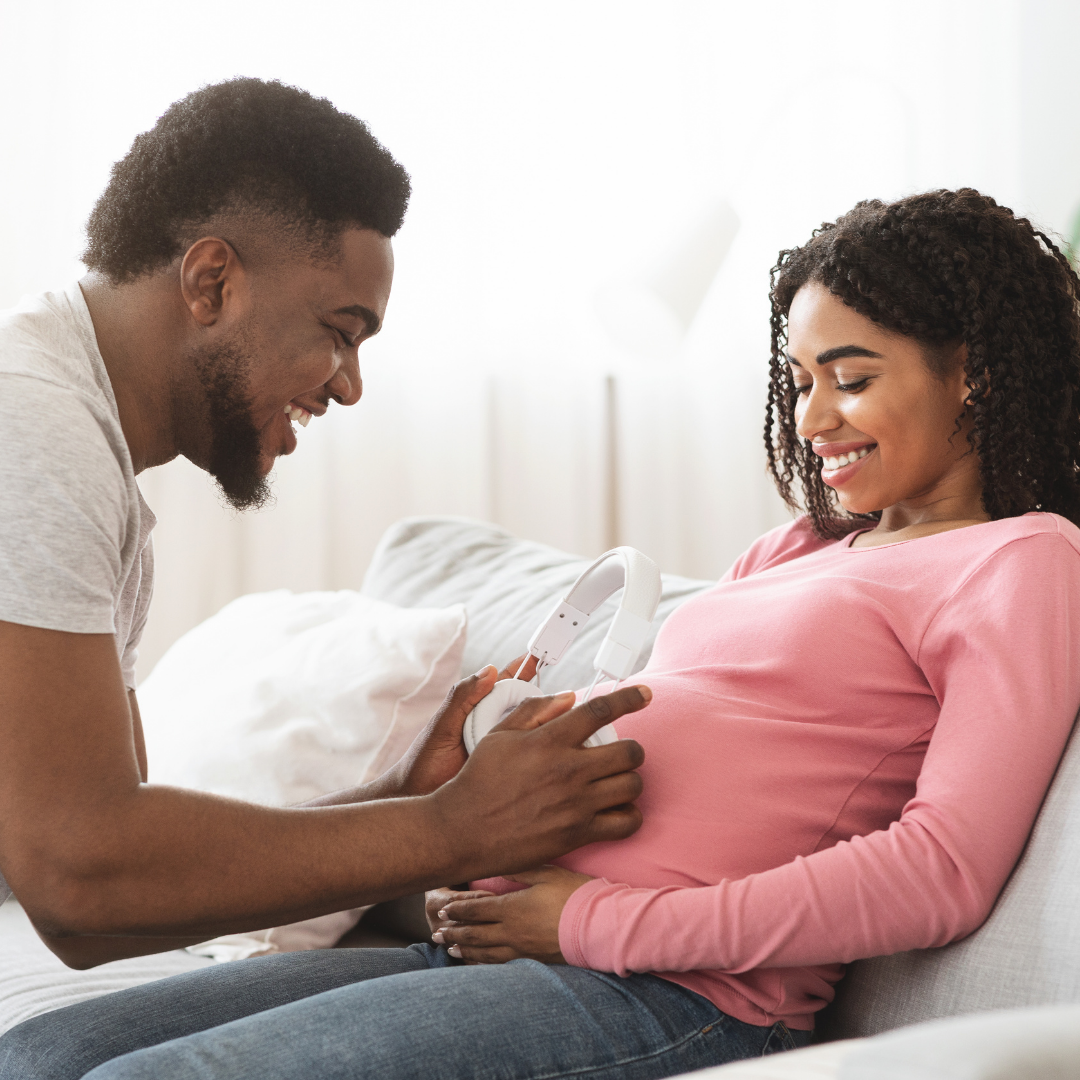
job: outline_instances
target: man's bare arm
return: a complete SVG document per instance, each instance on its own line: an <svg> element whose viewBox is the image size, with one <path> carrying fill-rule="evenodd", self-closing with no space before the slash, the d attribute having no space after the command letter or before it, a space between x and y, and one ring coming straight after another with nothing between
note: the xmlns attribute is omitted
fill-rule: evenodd
<svg viewBox="0 0 1080 1080"><path fill-rule="evenodd" d="M648 697L633 687L544 723L570 707L564 699L532 699L520 712L519 729L485 740L458 775L429 794L416 794L409 778L431 770L426 743L398 771L374 785L375 800L356 804L277 809L142 782L137 730L111 636L70 634L0 622L0 867L41 934L62 957L81 966L226 933L288 922L461 880L526 869L590 841L628 836L641 821L631 802L639 792L640 747L628 742L584 751L573 744L605 722L646 703ZM475 677L458 685L428 737L430 745L447 744L490 683ZM103 939L91 947L57 943L84 936Z"/></svg>

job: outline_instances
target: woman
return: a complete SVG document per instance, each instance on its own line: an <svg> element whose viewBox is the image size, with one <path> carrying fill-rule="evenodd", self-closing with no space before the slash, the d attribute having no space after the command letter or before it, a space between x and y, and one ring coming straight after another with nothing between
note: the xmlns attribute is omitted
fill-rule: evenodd
<svg viewBox="0 0 1080 1080"><path fill-rule="evenodd" d="M986 917L1025 841L1080 704L1080 672L1070 660L1080 633L1080 326L1077 277L1051 240L986 197L966 188L861 205L780 258L773 277L772 364L765 440L773 477L793 508L801 491L807 515L755 542L715 589L685 604L666 622L642 679L654 693L650 707L618 721L618 731L645 746L643 828L628 841L590 846L514 881L431 895L435 946L291 955L232 965L117 994L29 1021L0 1040L0 1075L103 1080L394 1076L655 1077L804 1044L846 961L946 943L971 933Z"/></svg>

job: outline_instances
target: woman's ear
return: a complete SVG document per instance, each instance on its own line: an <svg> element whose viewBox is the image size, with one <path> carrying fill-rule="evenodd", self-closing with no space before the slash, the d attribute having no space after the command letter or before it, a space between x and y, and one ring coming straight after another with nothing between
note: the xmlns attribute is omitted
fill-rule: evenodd
<svg viewBox="0 0 1080 1080"><path fill-rule="evenodd" d="M967 371L968 351L966 342L961 342L951 353L948 359L949 368L954 374L956 392L961 406L964 410L969 407L971 403L969 398L970 390L967 384L968 375Z"/></svg>

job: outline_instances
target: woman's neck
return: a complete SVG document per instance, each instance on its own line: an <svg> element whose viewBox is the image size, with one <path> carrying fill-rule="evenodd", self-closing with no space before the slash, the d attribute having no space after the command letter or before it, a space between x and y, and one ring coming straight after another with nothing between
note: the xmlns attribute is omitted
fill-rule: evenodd
<svg viewBox="0 0 1080 1080"><path fill-rule="evenodd" d="M981 483L976 469L968 463L967 469L960 469L935 490L920 497L906 500L884 509L877 527L858 535L852 543L852 547L867 547L900 542L987 522L990 518L983 505Z"/></svg>
<svg viewBox="0 0 1080 1080"><path fill-rule="evenodd" d="M956 529L984 523L990 520L990 516L984 513L979 516L941 520L934 520L912 523L897 529L890 529L881 525L860 534L853 539L851 546L860 548L877 546L910 540Z"/></svg>

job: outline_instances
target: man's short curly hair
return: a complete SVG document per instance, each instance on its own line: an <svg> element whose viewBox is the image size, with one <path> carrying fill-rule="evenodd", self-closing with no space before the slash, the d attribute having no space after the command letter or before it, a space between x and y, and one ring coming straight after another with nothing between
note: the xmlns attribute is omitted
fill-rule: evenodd
<svg viewBox="0 0 1080 1080"><path fill-rule="evenodd" d="M771 367L765 431L769 469L783 498L794 510L799 508L798 486L816 533L823 538L845 536L857 522L840 510L832 490L820 479L822 461L795 432L795 387L786 355L786 321L794 295L807 283L818 282L855 311L891 331L911 337L926 346L927 364L939 375L943 346L967 344L966 372L973 423L968 440L979 461L983 505L992 520L1036 510L1055 512L1080 525L1080 282L1067 259L1049 237L975 189L925 192L891 203L864 201L833 223L823 224L803 247L782 251L772 272Z"/></svg>
<svg viewBox="0 0 1080 1080"><path fill-rule="evenodd" d="M332 249L343 228L354 226L373 229L390 238L400 228L410 196L410 177L359 119L337 110L329 101L276 81L240 78L204 87L172 105L150 130L137 136L128 154L113 166L110 181L89 217L84 264L119 284L169 265L198 234L199 227L225 211L253 212L278 222L290 233L325 250Z"/></svg>

